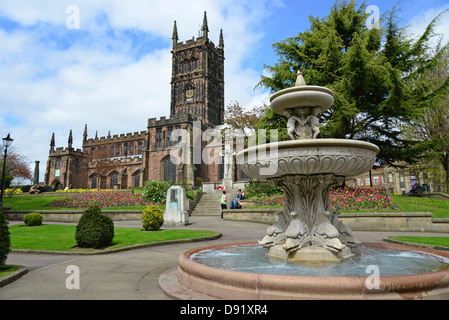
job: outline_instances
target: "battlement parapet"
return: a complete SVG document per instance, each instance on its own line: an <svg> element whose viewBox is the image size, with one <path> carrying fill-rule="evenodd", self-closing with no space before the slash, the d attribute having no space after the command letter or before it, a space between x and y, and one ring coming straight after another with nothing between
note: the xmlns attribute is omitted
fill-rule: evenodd
<svg viewBox="0 0 449 320"><path fill-rule="evenodd" d="M190 114L174 114L167 118L164 116L160 117L160 119L154 118L149 118L148 121L148 129L155 127L160 127L165 126L176 125L189 122L190 123L195 120L196 120L196 117L195 117Z"/></svg>
<svg viewBox="0 0 449 320"><path fill-rule="evenodd" d="M94 146L114 143L129 142L139 140L145 140L146 136L146 131L143 131L139 132L129 133L123 134L110 136L97 138L90 138L83 142L83 147L90 147Z"/></svg>

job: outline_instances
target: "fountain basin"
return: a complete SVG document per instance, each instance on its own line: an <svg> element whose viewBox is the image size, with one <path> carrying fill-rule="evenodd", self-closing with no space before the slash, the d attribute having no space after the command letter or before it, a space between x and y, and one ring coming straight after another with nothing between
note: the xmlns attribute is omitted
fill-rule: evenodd
<svg viewBox="0 0 449 320"><path fill-rule="evenodd" d="M235 246L255 245L255 243L240 243L234 244L212 246L190 250L181 255L178 260L178 271L177 276L179 283L185 290L189 290L205 296L221 299L244 300L253 300L262 299L266 300L315 299L380 299L384 300L397 299L449 299L449 271L445 268L435 271L409 275L389 276L379 276L379 289L368 289L366 283L368 276L329 276L325 277L317 276L285 275L235 271L205 265L191 260L195 255L206 250L220 250ZM407 252L413 251L440 257L445 260L449 259L449 254L438 252L431 250L413 248L399 245L385 244L363 243L363 245L374 249L378 248L396 250ZM169 294L176 297L176 291Z"/></svg>
<svg viewBox="0 0 449 320"><path fill-rule="evenodd" d="M262 179L278 177L286 175L311 175L316 174L331 173L337 176L355 176L366 172L371 169L375 161L379 148L373 144L366 142L354 140L338 139L306 139L304 140L292 140L255 146L246 149L238 153L236 157L237 163L241 164L243 171L249 176L256 179Z"/></svg>

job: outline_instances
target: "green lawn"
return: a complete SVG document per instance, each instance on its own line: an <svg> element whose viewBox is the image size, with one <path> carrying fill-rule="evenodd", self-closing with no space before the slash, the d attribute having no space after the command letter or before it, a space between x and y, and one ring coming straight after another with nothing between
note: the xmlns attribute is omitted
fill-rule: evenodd
<svg viewBox="0 0 449 320"><path fill-rule="evenodd" d="M49 207L49 204L61 198L61 196L11 196L3 198L3 205L6 207L11 207L15 210L35 210L39 209L44 210L57 210L61 208L57 208Z"/></svg>
<svg viewBox="0 0 449 320"><path fill-rule="evenodd" d="M89 251L97 251L93 249L84 249L74 248L77 244L75 240L75 235L76 225L57 225L53 224L45 225L29 227L22 225L13 225L9 227L11 242L11 249L21 249L40 250L84 252ZM186 239L205 237L217 235L217 232L204 230L192 230L170 229L158 231L142 231L138 228L128 228L116 227L112 244L108 249L115 249L138 244L144 244L163 241Z"/></svg>
<svg viewBox="0 0 449 320"><path fill-rule="evenodd" d="M4 265L0 265L0 278L6 276L11 273L19 269L19 266Z"/></svg>
<svg viewBox="0 0 449 320"><path fill-rule="evenodd" d="M396 236L392 237L389 237L392 239L406 242L419 243L423 244L436 245L440 246L449 247L449 237L427 237L407 236Z"/></svg>
<svg viewBox="0 0 449 320"><path fill-rule="evenodd" d="M428 198L417 197L403 196L392 195L391 197L395 203L399 206L400 210L406 212L432 212L434 218L449 218L449 201L445 200L432 199Z"/></svg>

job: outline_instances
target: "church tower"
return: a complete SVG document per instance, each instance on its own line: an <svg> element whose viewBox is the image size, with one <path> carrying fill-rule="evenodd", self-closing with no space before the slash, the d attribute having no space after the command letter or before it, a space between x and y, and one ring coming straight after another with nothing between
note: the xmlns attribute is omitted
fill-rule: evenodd
<svg viewBox="0 0 449 320"><path fill-rule="evenodd" d="M175 20L173 31L172 69L171 92L171 104L170 115L183 114L189 114L200 120L205 124L215 126L223 123L224 111L224 49L223 34L220 30L219 46L217 46L209 40L209 31L206 12L204 12L203 22L199 36L196 40L193 38L184 42L178 42L178 32Z"/></svg>

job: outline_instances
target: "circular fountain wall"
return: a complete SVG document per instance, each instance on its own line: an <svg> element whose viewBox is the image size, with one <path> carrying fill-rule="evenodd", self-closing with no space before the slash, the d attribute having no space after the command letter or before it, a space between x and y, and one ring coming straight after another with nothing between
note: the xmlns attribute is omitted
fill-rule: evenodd
<svg viewBox="0 0 449 320"><path fill-rule="evenodd" d="M242 254L247 255L249 250L259 247L254 243L240 243L236 244L212 246L190 250L179 257L178 262L178 281L186 289L214 298L239 300L252 299L273 300L300 299L449 299L449 254L428 250L389 244L383 244L363 243L364 250L386 255L397 255L396 265L388 267L404 275L382 276L383 267L379 266L380 276L377 284L371 281L373 275L366 273L368 266L360 265L359 276L345 276L347 268L341 268L337 265L330 265L329 269L333 276L324 275L316 276L300 275L307 269L311 272L319 273L324 266L320 265L289 266L297 271L289 271L284 274L256 273L255 268L264 272L268 271L260 268L260 261L255 261L253 272L234 271L245 267L240 265L233 265L229 256L239 254L235 252L236 248L244 248ZM204 255L228 255L220 267L213 267L205 264ZM410 262L414 259L413 264L418 266L419 274L414 270L410 270ZM343 271L338 275L334 274L336 268ZM237 257L238 264L242 261L243 257ZM269 259L262 255L256 259ZM283 262L276 261L275 265L280 266ZM345 263L361 263L356 260ZM419 267L420 261L424 264ZM170 294L176 296L176 292Z"/></svg>

